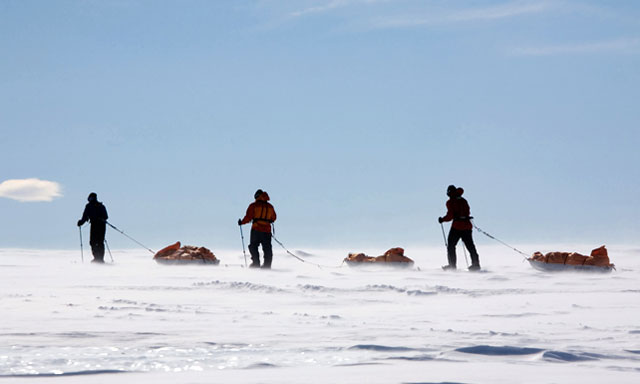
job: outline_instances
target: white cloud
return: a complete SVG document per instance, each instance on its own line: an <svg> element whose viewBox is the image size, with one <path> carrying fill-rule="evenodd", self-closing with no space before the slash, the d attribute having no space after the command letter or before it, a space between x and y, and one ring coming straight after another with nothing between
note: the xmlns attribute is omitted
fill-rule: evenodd
<svg viewBox="0 0 640 384"><path fill-rule="evenodd" d="M31 178L29 179L11 179L0 183L0 197L16 200L22 202L47 202L51 201L55 198L62 196L61 187L58 183L50 181L42 180L35 178Z"/></svg>
<svg viewBox="0 0 640 384"><path fill-rule="evenodd" d="M621 53L636 53L640 52L640 38L623 38L614 40L576 44L553 45L534 47L526 47L513 49L512 53L516 55L525 56L545 56L567 54L585 54L614 52Z"/></svg>

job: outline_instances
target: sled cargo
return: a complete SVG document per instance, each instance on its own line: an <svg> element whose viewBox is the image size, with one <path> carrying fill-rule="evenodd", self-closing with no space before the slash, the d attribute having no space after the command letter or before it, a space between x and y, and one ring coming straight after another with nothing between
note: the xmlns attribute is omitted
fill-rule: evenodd
<svg viewBox="0 0 640 384"><path fill-rule="evenodd" d="M204 247L186 246L181 246L181 242L176 242L176 243L166 247L156 253L153 258L158 264L177 265L218 265L220 261L215 256L210 250Z"/></svg>
<svg viewBox="0 0 640 384"><path fill-rule="evenodd" d="M387 250L385 254L377 257L368 256L363 253L351 253L343 260L349 267L376 266L382 265L382 266L405 267L410 267L414 264L413 260L403 255L405 249L398 247Z"/></svg>
<svg viewBox="0 0 640 384"><path fill-rule="evenodd" d="M583 255L576 252L550 252L544 255L539 252L535 252L531 257L527 259L533 268L544 271L573 271L596 272L611 272L615 267L610 261L605 245L593 250L589 256Z"/></svg>

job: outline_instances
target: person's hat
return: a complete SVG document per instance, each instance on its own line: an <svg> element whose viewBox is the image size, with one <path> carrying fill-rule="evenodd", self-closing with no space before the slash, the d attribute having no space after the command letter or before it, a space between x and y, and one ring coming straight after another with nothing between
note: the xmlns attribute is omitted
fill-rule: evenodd
<svg viewBox="0 0 640 384"><path fill-rule="evenodd" d="M256 199L258 199L264 192L260 189L259 189L255 192L254 197Z"/></svg>

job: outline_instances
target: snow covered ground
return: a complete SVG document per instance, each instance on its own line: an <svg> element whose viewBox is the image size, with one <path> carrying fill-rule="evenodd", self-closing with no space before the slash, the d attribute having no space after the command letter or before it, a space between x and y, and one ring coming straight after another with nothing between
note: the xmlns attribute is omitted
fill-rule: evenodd
<svg viewBox="0 0 640 384"><path fill-rule="evenodd" d="M244 269L241 252L213 250L222 262L220 266L168 266L156 264L146 250L113 251L114 264L96 265L80 262L80 251L0 250L0 301L2 312L0 323L0 382L96 383L100 382L209 383L213 382L308 383L353 382L382 383L418 383L435 382L492 383L534 382L543 383L639 383L640 375L640 248L608 246L617 270L609 274L577 273L545 273L533 269L516 253L502 246L479 246L483 273L444 272L439 267L446 262L443 248L406 249L406 255L417 261L415 269L366 268L320 268L302 263L275 246L274 269L269 271ZM299 254L315 263L338 266L349 251L363 251L371 255L382 254L386 249L318 250ZM601 244L583 246L527 248L531 251L565 250L587 253Z"/></svg>

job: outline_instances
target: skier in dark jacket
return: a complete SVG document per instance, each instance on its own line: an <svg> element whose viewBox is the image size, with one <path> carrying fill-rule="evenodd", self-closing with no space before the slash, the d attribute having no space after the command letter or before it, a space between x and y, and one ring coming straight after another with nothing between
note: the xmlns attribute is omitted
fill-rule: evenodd
<svg viewBox="0 0 640 384"><path fill-rule="evenodd" d="M254 193L255 202L251 203L248 207L244 218L238 220L238 225L248 224L251 220L252 225L249 249L252 261L251 268L255 268L260 267L259 253L258 248L261 244L264 255L264 261L262 268L267 269L271 268L272 258L272 243L271 245L272 233L271 225L276 219L276 213L273 206L268 202L270 198L266 191L259 189Z"/></svg>
<svg viewBox="0 0 640 384"><path fill-rule="evenodd" d="M465 191L461 188L457 188L451 184L447 189L447 195L449 199L446 204L447 210L447 214L443 217L438 218L439 223L453 221L448 237L447 252L448 250L448 265L443 269L456 269L456 245L461 238L466 247L469 251L471 257L472 263L469 267L470 271L480 270L479 257L475 245L472 238L472 232L473 226L471 222L470 209L468 202L461 196Z"/></svg>
<svg viewBox="0 0 640 384"><path fill-rule="evenodd" d="M82 217L77 223L78 227L82 226L85 222L90 221L91 225L90 234L90 244L94 258L92 262L104 263L104 253L105 249L104 242L105 240L106 224L108 217L107 211L105 207L102 203L97 201L97 194L92 192L88 197L88 202L85 207Z"/></svg>

